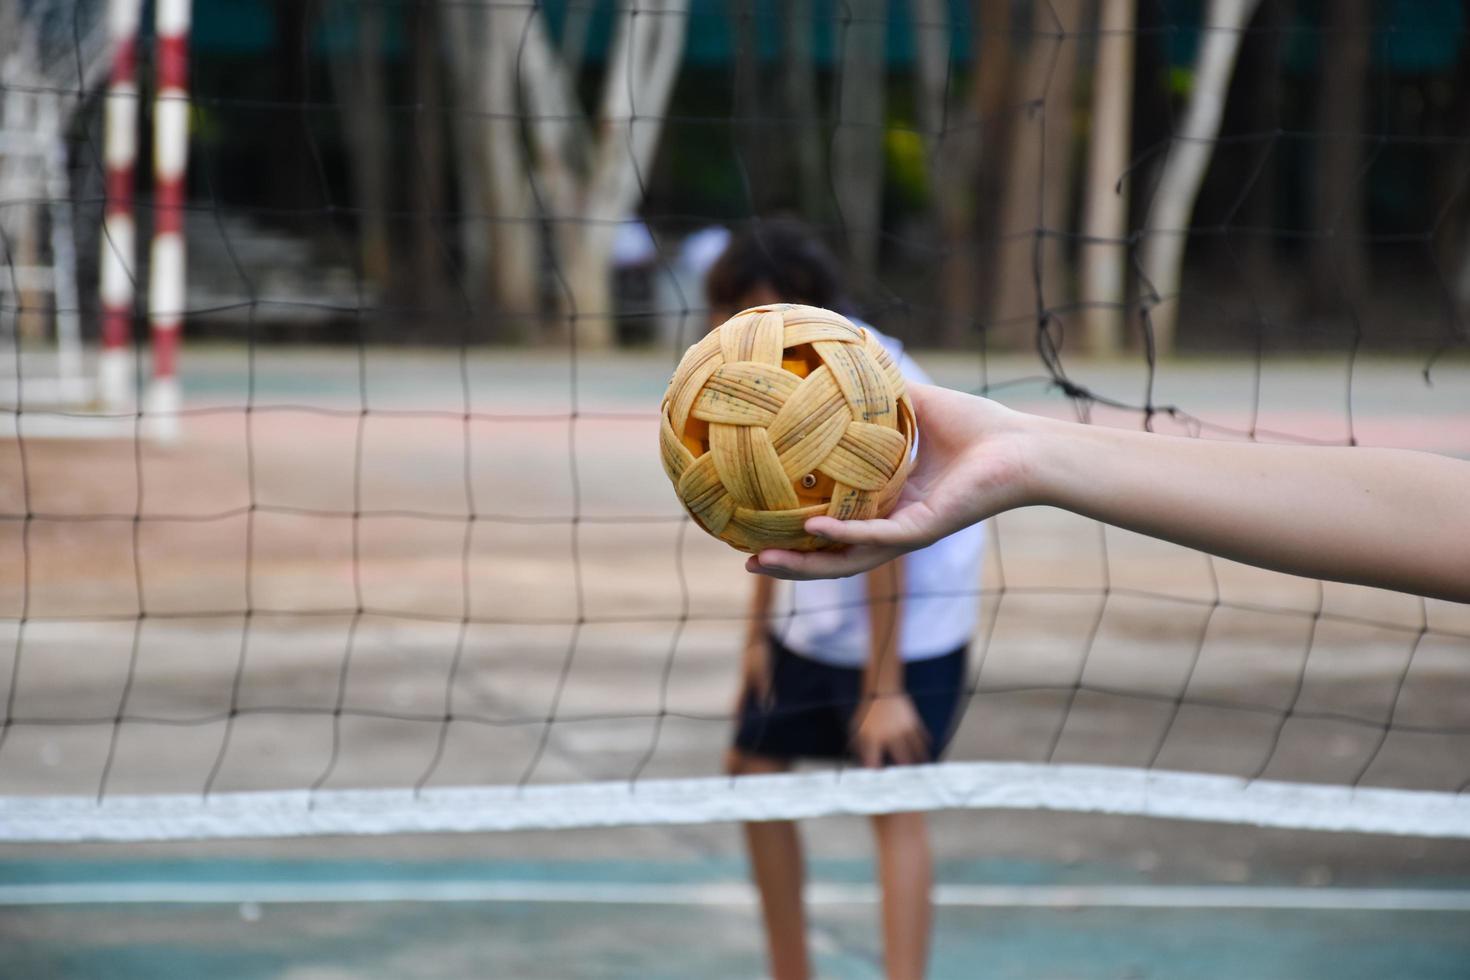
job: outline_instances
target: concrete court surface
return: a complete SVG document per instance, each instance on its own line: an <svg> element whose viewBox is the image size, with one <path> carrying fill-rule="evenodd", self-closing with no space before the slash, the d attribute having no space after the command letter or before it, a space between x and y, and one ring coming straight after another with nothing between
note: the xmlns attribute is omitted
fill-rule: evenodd
<svg viewBox="0 0 1470 980"><path fill-rule="evenodd" d="M0 756L4 792L96 793L112 726L88 721L116 710L140 594L150 610L129 699L137 714L195 716L224 704L241 646L246 516L231 511L258 503L251 556L252 641L243 697L321 712L332 704L348 629L354 599L348 511L364 511L356 585L374 610L357 633L348 703L432 715L443 710L447 658L466 592L478 618L456 705L531 717L546 703L567 650L566 618L588 619L548 748L531 779L626 778L650 748L649 716L659 699L712 721L666 725L647 775L707 774L717 764L746 583L726 550L665 520L678 514L651 452L651 414L673 359L635 354L580 361L574 389L567 359L553 353L474 352L464 364L475 419L464 422L460 359L441 351L260 351L248 431L242 350L200 347L185 353L189 415L178 447L48 437L76 420L26 416L26 485L19 482L15 441L0 441L0 511L33 511L29 582L21 580L19 521L0 523L0 677L23 646L16 711L76 725L14 726ZM759 977L758 936L731 826L489 836L0 848L0 886L20 889L0 914L0 977ZM1163 908L1121 906L1107 892L1061 907L945 905L936 926L934 977L1440 978L1470 976L1470 919L1464 911L1385 908L1429 888L1460 896L1470 885L1470 848L1462 842L1303 833L1071 814L941 813L934 820L941 883L1246 888L1302 905L1336 889L1369 889L1349 908L1169 908L1171 892L1149 893ZM1307 705L1337 705L1382 718L1414 636L1424 636L1406 704L1432 722L1465 717L1470 610L1261 573L1044 510L997 520L980 601L995 629L982 681L1055 683L1084 665L1090 682L1141 687L1176 674L1210 616L1195 694L1236 696L1278 709L1305 653ZM1342 358L1172 362L1159 370L1154 397L1225 433L1255 427L1269 437L1406 446L1470 457L1470 363L1442 361L1427 386L1412 359L1363 359L1349 388ZM1064 717L1054 696L981 696L965 719L954 758L1034 758L1063 724L1060 759L1138 764L1157 734L1157 720L1103 699L1077 698ZM330 734L320 718L280 717L238 731L219 769L219 789L301 787L324 773ZM122 726L109 792L198 791L221 751L219 726ZM424 773L435 726L351 724L327 785L403 785ZM825 977L878 976L872 906L854 891L816 907L816 947ZM1269 739L1260 729L1203 713L1172 734L1165 759L1174 767L1250 772ZM1369 782L1451 790L1470 775L1470 744L1452 737L1390 741ZM1350 778L1371 748L1374 731L1291 728L1270 773L1280 778ZM921 357L941 381L970 389L984 382L1014 406L1067 415L1029 360ZM521 778L541 730L529 725L486 738L456 733L436 781ZM856 886L871 879L863 821L831 817L808 828L818 882ZM250 893L263 877L307 891L326 882L416 880L416 900L293 902ZM566 885L545 901L435 901L432 883L445 879ZM1073 379L1126 402L1141 401L1146 378L1136 362L1069 365ZM699 887L628 906L579 900L588 883L636 889L672 880ZM476 531L468 587L462 580L466 472L477 512L509 518ZM59 880L81 886L58 905L23 904L28 888ZM659 682L684 588L691 612L664 688ZM85 896L130 881L138 904L88 904ZM14 623L25 591L32 620L22 644ZM1097 408L1095 421L1137 425L1136 415ZM612 704L626 716L601 725L580 720ZM1190 432L1192 419L1163 415L1157 429ZM145 515L136 564L130 536L133 513Z"/></svg>

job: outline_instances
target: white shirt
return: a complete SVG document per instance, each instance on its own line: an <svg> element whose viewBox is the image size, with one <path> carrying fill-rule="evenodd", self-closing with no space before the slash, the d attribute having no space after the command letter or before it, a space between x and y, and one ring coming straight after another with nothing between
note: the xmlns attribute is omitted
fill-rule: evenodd
<svg viewBox="0 0 1470 980"><path fill-rule="evenodd" d="M948 653L969 642L978 624L978 593L985 538L984 525L975 525L903 557L903 600L899 609L900 625L899 652L904 662L926 659ZM864 667L869 657L870 616L865 575L840 579L777 583L770 629L792 651L827 664L848 667ZM927 384L931 379L903 350L901 344L860 322L885 346L907 381Z"/></svg>

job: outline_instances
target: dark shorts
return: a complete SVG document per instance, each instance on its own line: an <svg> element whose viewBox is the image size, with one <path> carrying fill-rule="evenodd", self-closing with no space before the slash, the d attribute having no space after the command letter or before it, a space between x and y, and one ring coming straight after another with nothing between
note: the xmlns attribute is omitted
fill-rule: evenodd
<svg viewBox="0 0 1470 980"><path fill-rule="evenodd" d="M772 697L765 703L749 695L742 704L734 743L741 751L773 758L853 759L849 741L854 717L863 705L861 669L829 665L798 654L771 637L772 669ZM967 646L943 655L904 664L904 685L929 736L930 761L936 760L946 748L957 722L966 684Z"/></svg>

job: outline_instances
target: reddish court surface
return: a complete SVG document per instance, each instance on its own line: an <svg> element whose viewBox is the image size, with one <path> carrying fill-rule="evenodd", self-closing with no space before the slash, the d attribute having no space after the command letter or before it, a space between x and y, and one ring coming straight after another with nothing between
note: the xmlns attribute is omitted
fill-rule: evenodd
<svg viewBox="0 0 1470 980"><path fill-rule="evenodd" d="M260 354L249 413L243 353L225 349L190 353L191 396L179 444L29 437L0 444L0 676L14 686L16 724L0 749L0 780L29 792L97 792L107 767L105 791L273 788L607 778L711 773L722 746L748 583L739 556L684 523L656 459L653 408L668 372L664 357L623 355L579 362L575 384L564 356L374 350ZM1457 705L1470 696L1470 609L1263 573L1050 511L1032 509L995 520L984 582L962 583L985 606L974 699L952 757L1097 762L1451 789L1470 777L1467 736L1389 733L1383 727L1463 725ZM1255 427L1298 440L1343 441L1348 431L1343 364L1321 360L1256 372L1250 362L1184 363L1158 371L1154 397L1208 423L1204 432ZM1446 363L1428 388L1410 361L1358 364L1351 427L1359 439L1465 453L1470 447L1470 369ZM1064 416L1072 411L1021 362L927 358L940 381L972 387L984 377L1013 404ZM1123 401L1145 379L1134 364L1072 366L1073 379ZM1137 425L1138 415L1098 408L1095 421ZM1155 428L1191 430L1189 417L1159 414ZM444 725L445 714L477 716L495 723ZM346 709L334 754L331 714ZM255 711L224 731L231 707Z"/></svg>
<svg viewBox="0 0 1470 980"><path fill-rule="evenodd" d="M0 747L0 792L58 794L551 782L710 774L720 767L748 586L739 556L682 522L655 455L654 410L672 358L625 354L571 365L558 355L475 353L462 367L455 354L390 350L260 352L249 415L243 350L186 351L187 415L178 445L110 439L53 438L96 421L24 416L25 440L0 439L0 694L15 712ZM1268 574L1038 508L994 520L984 578L973 587L983 615L972 668L976 687L950 758L1111 763L1453 791L1470 775L1464 705L1470 702L1470 608ZM136 962L150 977L169 974L137 950L222 946L237 967L247 949L303 963L316 942L333 962L386 936L394 950L352 967L353 976L399 976L472 957L532 950L538 964L506 967L507 975L566 976L565 962L601 962L622 943L653 951L670 976L690 973L668 950L737 949L752 976L758 969L753 915L667 909L622 920L572 904L565 912L474 909L454 937L340 908L268 907L265 921L297 924L301 940L198 927L205 914L7 912L17 963ZM1222 884L1462 884L1470 874L1466 842L1299 832L1082 814L955 811L932 817L939 880L1204 882ZM742 873L735 829L715 825L509 834L0 848L0 860L63 867L96 858L103 879L134 862L165 861L164 877L251 875L277 861L323 877L342 874L340 861L370 860L393 876L432 861L459 869L481 860L518 877ZM1200 913L1224 938L1202 935L1159 912L1057 912L1029 932L1015 912L942 913L935 976L970 976L977 961L1021 977L1069 935L1078 951L1056 975L1101 976L1157 947L1166 977L1217 954L1235 976L1242 948L1293 965L1375 925L1394 964L1410 946L1451 965L1464 943L1460 919L1432 920L1421 943L1399 919L1313 919L1307 940L1287 930L1281 912ZM1255 370L1249 362L1181 362L1160 370L1154 397L1218 426L1341 442L1349 431L1343 362L1317 359ZM1351 429L1361 440L1470 455L1470 365L1443 364L1427 388L1414 361L1359 364ZM1011 404L1066 417L1074 407L1045 389L1032 362L923 357L939 381L971 389L987 380ZM870 907L818 914L818 950L832 976L877 976ZM871 844L865 820L836 817L813 823L805 838L819 875L865 875ZM1142 401L1146 377L1134 363L1068 365L1074 380L1123 401ZM1136 426L1139 416L1098 408L1095 420ZM841 965L849 947L870 952L852 969ZM1380 961L1350 952L1367 977ZM199 974L195 962L176 958L178 976ZM275 960L249 975L285 975ZM1156 429L1189 428L1161 414ZM436 904L433 922L460 922ZM659 928L646 941L632 920Z"/></svg>

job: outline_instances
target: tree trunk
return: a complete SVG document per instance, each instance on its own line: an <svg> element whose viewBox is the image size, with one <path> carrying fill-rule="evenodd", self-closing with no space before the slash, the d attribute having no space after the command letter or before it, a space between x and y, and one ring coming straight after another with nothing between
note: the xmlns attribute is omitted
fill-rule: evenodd
<svg viewBox="0 0 1470 980"><path fill-rule="evenodd" d="M592 16L596 7L595 3L574 2L565 4L561 43L561 54L568 76L576 83L581 77L590 31Z"/></svg>
<svg viewBox="0 0 1470 980"><path fill-rule="evenodd" d="M1365 188L1363 180L1366 91L1371 52L1371 0L1336 0L1323 6L1321 72L1316 107L1316 128L1322 134L1317 141L1316 191L1313 202L1313 237L1309 254L1309 309L1316 314L1343 312L1343 305L1360 301L1367 284L1369 265L1364 235Z"/></svg>
<svg viewBox="0 0 1470 980"><path fill-rule="evenodd" d="M530 182L529 164L520 125L519 80L516 67L531 12L525 9L481 8L470 5L446 5L442 18L460 98L472 112L459 117L461 199L478 210L471 211L465 222L484 231L463 231L469 279L483 278L500 315L498 333L515 339L533 336L540 324L540 223ZM484 258L483 265L468 265L478 251Z"/></svg>
<svg viewBox="0 0 1470 980"><path fill-rule="evenodd" d="M941 287L933 315L925 319L933 325L933 332L909 341L937 342L957 345L962 341L974 316L973 305L965 294L951 295L950 266L961 264L962 255L947 255L955 237L964 238L974 212L974 194L967 185L973 176L978 135L973 125L952 125L950 119L951 57L951 30L948 0L911 0L910 11L916 51L915 113L924 145L932 228L941 256L936 271ZM955 100L955 107L963 112L963 101Z"/></svg>
<svg viewBox="0 0 1470 980"><path fill-rule="evenodd" d="M1125 176L1130 154L1136 0L1100 0L1099 30L1093 83L1093 101L1085 207L1079 258L1087 344L1093 354L1111 354L1121 349L1125 323L1128 190Z"/></svg>
<svg viewBox="0 0 1470 980"><path fill-rule="evenodd" d="M456 196L456 225L454 235L459 251L460 287L473 308L493 301L495 293L493 280L489 278L490 237L484 216L488 207L484 192L484 162L480 141L481 122L475 114L478 103L477 89L471 72L462 68L468 56L455 51L467 46L461 33L461 12L446 10L441 20L450 54L450 78L455 111L450 129L453 154L454 192Z"/></svg>
<svg viewBox="0 0 1470 980"><path fill-rule="evenodd" d="M735 40L734 62L733 125L739 165L752 212L758 215L768 210L771 195L771 179L774 130L761 124L765 118L756 4L751 0L731 0L729 13Z"/></svg>
<svg viewBox="0 0 1470 980"><path fill-rule="evenodd" d="M580 242L570 255L560 256L576 281L565 307L581 312L574 324L580 343L592 347L610 346L615 338L609 264L614 223L631 218L643 197L662 131L662 124L682 60L687 26L688 0L664 0L650 8L645 0L642 7L622 5L605 75L589 175L578 191L578 209L565 215L586 224L578 230Z"/></svg>
<svg viewBox="0 0 1470 980"><path fill-rule="evenodd" d="M562 291L562 306L568 337L580 346L599 349L611 346L616 339L613 291L611 281L611 234L602 234L602 229L583 229L572 226L562 229L557 250L560 278L558 289Z"/></svg>
<svg viewBox="0 0 1470 980"><path fill-rule="evenodd" d="M841 77L831 164L839 217L854 270L865 279L872 276L876 268L881 238L881 214L884 168L883 146L885 111L884 98L886 79L886 3L881 0L851 0L842 6L836 33L841 49Z"/></svg>
<svg viewBox="0 0 1470 980"><path fill-rule="evenodd" d="M429 2L411 9L414 65L414 89L419 108L414 117L415 143L411 170L416 176L412 189L412 198L415 276L412 287L417 294L417 306L435 311L442 301L448 261L441 217L444 211L442 94L440 70L440 38L436 4Z"/></svg>
<svg viewBox="0 0 1470 980"><path fill-rule="evenodd" d="M18 308L12 324L17 336L43 337L51 320L55 320L58 364L67 400L72 394L68 387L76 381L76 277L71 212L74 191L64 148L77 111L111 68L117 40L108 24L129 19L126 5L77 4L66 0L35 0L25 3L0 3L0 128L8 129L19 144L12 148L0 147L0 267L0 280L11 279L10 272L50 264L50 284L24 278L7 286L14 294L0 298ZM49 245L42 245L43 230L49 232ZM0 312L0 334L4 334L5 316Z"/></svg>
<svg viewBox="0 0 1470 980"><path fill-rule="evenodd" d="M947 136L947 107L950 76L951 28L949 14L949 0L909 0L914 32L916 55L916 114L925 143L931 172L935 169L937 155L941 152Z"/></svg>
<svg viewBox="0 0 1470 980"><path fill-rule="evenodd" d="M1470 134L1470 59L1461 58L1457 66L1455 81L1449 103L1443 112L1444 123L1438 129L1437 134L1459 141L1455 149L1441 157L1438 200L1457 200L1458 205L1453 213L1446 215L1436 233L1434 244L1437 260L1446 277L1454 277L1450 285L1455 303L1461 312L1470 310L1470 195L1461 196L1466 174L1470 172L1470 144L1464 141ZM1452 319L1448 326L1452 336L1461 335L1459 324Z"/></svg>
<svg viewBox="0 0 1470 980"><path fill-rule="evenodd" d="M1247 114L1244 130L1253 133L1271 133L1283 129L1283 102L1282 61L1286 35L1285 28L1291 23L1293 0L1280 0L1260 5L1249 37L1243 42L1238 73L1241 82L1250 82L1240 94ZM1279 143L1273 141L1260 144L1256 163L1260 168L1246 198L1241 204L1235 224L1251 230L1233 241L1244 280L1269 286L1280 281L1273 226L1277 222Z"/></svg>
<svg viewBox="0 0 1470 980"><path fill-rule="evenodd" d="M976 269L981 265L974 240L979 186L978 171L982 141L986 79L996 72L992 51L1004 52L1004 46L988 46L997 24L988 20L986 7L1002 7L1001 17L1008 21L1010 3L976 3L973 37L977 58L971 84L959 99L952 99L950 90L955 87L950 58L951 27L947 0L916 0L912 6L918 63L917 112L926 145L932 211L940 245L937 275L940 284L937 340L944 346L956 348L968 345L976 319ZM949 118L952 110L959 116L957 123Z"/></svg>
<svg viewBox="0 0 1470 980"><path fill-rule="evenodd" d="M310 67L302 53L305 40L315 26L309 5L295 0L274 0L274 17L276 28L275 45L281 55L277 63L277 83L275 97L281 104L299 104L307 97ZM307 142L300 138L279 140L269 159L273 174L270 180L275 206L304 210L316 206L316 181L307 179L312 166Z"/></svg>
<svg viewBox="0 0 1470 980"><path fill-rule="evenodd" d="M349 171L358 217L358 273L361 280L381 288L387 285L391 271L390 242L387 224L387 148L381 66L378 62L382 39L382 9L370 5L360 10L346 9L346 15L357 20L352 50L331 58L332 81L338 97L349 154Z"/></svg>
<svg viewBox="0 0 1470 980"><path fill-rule="evenodd" d="M997 277L991 314L992 332L1002 343L1025 344L1041 328L1046 311L1069 302L1073 290L1066 262L1064 236L1072 230L1071 199L1075 82L1080 44L1078 34L1084 19L1086 0L1055 0L1034 5L1032 34L1015 97L1033 103L1014 124L998 229Z"/></svg>
<svg viewBox="0 0 1470 980"><path fill-rule="evenodd" d="M786 113L793 121L793 140L797 178L798 210L814 223L825 223L829 212L829 193L822 149L822 124L819 113L816 72L814 62L813 14L811 0L790 0L783 6L786 13L782 78Z"/></svg>
<svg viewBox="0 0 1470 980"><path fill-rule="evenodd" d="M950 309L972 309L978 317L990 314L1001 244L999 232L1005 168L1015 114L1009 102L1016 79L1014 75L1012 21L1012 0L972 0L978 62L972 77L973 128L977 136L974 162L965 166L974 172L967 178L957 171L954 175L960 193L973 196L973 215L963 222L946 223L945 227L945 292ZM971 340L969 325L953 317L946 320L951 341L956 347Z"/></svg>
<svg viewBox="0 0 1470 980"><path fill-rule="evenodd" d="M524 282L535 292L534 265L539 239L531 238L542 220L549 224L554 284L561 313L581 346L608 347L614 339L608 260L616 223L631 219L645 191L684 47L689 0L627 0L618 7L596 121L586 119L563 58L552 44L540 5L491 9L487 14L490 54L460 42L454 60L479 72L480 105L488 111L485 172L493 179L484 189L501 233L495 237L493 261L505 284ZM507 247L532 263L532 276L510 276L507 271ZM531 191L542 212L530 215ZM524 213L529 220L504 220L503 215ZM526 238L510 238L512 228Z"/></svg>
<svg viewBox="0 0 1470 980"><path fill-rule="evenodd" d="M350 171L358 213L359 271L363 279L380 287L389 285L392 270L391 251L387 214L389 208L388 147L384 125L386 117L380 58L383 38L382 8L370 3L348 13L356 18L357 29L352 52L332 58L334 86L341 104L350 155Z"/></svg>
<svg viewBox="0 0 1470 980"><path fill-rule="evenodd" d="M1198 53L1189 103L1165 163L1148 215L1141 260L1144 279L1140 289L1151 329L1150 345L1159 353L1171 352L1175 344L1183 261L1195 201L1212 155L1243 31L1261 0L1210 0Z"/></svg>

